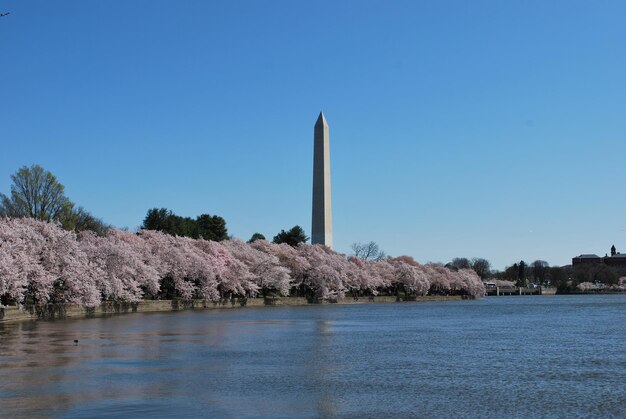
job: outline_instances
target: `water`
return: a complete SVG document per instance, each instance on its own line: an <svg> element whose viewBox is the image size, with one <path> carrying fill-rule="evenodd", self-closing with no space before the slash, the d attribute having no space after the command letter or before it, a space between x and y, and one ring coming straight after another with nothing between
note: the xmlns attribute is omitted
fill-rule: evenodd
<svg viewBox="0 0 626 419"><path fill-rule="evenodd" d="M626 417L626 296L491 297L476 301L304 307L273 307L253 309L122 315L108 318L0 324L0 417L118 417L127 415L158 417L503 417Z"/></svg>

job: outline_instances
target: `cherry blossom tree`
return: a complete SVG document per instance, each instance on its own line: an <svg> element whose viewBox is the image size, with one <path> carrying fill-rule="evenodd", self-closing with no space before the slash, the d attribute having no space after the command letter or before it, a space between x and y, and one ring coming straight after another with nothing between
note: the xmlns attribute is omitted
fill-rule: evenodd
<svg viewBox="0 0 626 419"><path fill-rule="evenodd" d="M225 298L227 294L232 297L235 296L255 296L260 288L254 282L254 277L246 265L235 257L227 247L220 242L209 241L205 240L195 240L195 246L203 252L208 259L209 263L215 270L217 283L215 292L211 298L213 300Z"/></svg>
<svg viewBox="0 0 626 419"><path fill-rule="evenodd" d="M499 280L495 279L493 281L497 287L514 287L516 286L515 282L506 280Z"/></svg>
<svg viewBox="0 0 626 419"><path fill-rule="evenodd" d="M252 279L265 296L268 292L273 291L285 296L289 294L291 277L288 269L280 264L278 257L262 251L239 240L231 240L224 242L224 246L233 254L233 256L246 265L252 276Z"/></svg>
<svg viewBox="0 0 626 419"><path fill-rule="evenodd" d="M136 302L142 299L145 291L152 295L157 295L159 288L159 281L160 277L156 267L146 263L142 253L142 247L137 248L132 245L135 241L134 234L114 229L110 229L105 237L99 237L91 232L85 232L80 235L80 246L87 256L96 276L96 282L104 299L109 300L118 300L130 302Z"/></svg>
<svg viewBox="0 0 626 419"><path fill-rule="evenodd" d="M298 247L299 254L309 262L310 267L304 274L302 284L306 286L311 292L312 296L321 299L329 299L344 298L346 289L345 284L347 277L347 261L344 256L337 253L322 245L309 245L303 244Z"/></svg>
<svg viewBox="0 0 626 419"><path fill-rule="evenodd" d="M465 292L472 297L479 298L485 295L486 290L480 276L472 269L460 269L456 274L459 278L461 284L460 289Z"/></svg>
<svg viewBox="0 0 626 419"><path fill-rule="evenodd" d="M26 291L28 287L28 273L32 266L37 266L37 261L30 257L30 255L24 252L25 244L24 245L25 236L16 234L17 230L13 224L9 219L1 219L0 225L0 303L19 302L23 300Z"/></svg>
<svg viewBox="0 0 626 419"><path fill-rule="evenodd" d="M582 282L577 285L577 288L581 291L585 292L586 291L595 291L600 289L603 288L591 282Z"/></svg>
<svg viewBox="0 0 626 419"><path fill-rule="evenodd" d="M346 274L345 288L351 291L356 297L366 290L371 291L372 286L371 271L365 262L365 260L355 256L350 256L348 259Z"/></svg>
<svg viewBox="0 0 626 419"><path fill-rule="evenodd" d="M87 257L78 246L75 234L62 229L56 224L29 219L11 219L5 218L2 222L2 238L0 239L8 254L3 256L4 260L13 262L7 264L8 276L4 286L16 300L29 300L40 305L50 302L65 303L77 303L89 307L97 305L100 299L99 293L88 265ZM28 284L24 290L24 277Z"/></svg>
<svg viewBox="0 0 626 419"><path fill-rule="evenodd" d="M111 228L103 238L84 231L79 237L56 224L28 219L0 218L0 297L2 301L35 304L58 303L77 303L91 308L103 300L135 302L147 297L176 298L202 298L218 301L231 298L256 296L259 292L301 296L318 299L343 299L348 290L355 296L403 290L409 295L425 295L430 292L462 294L480 297L485 292L483 283L475 272L469 269L451 270L436 264L421 265L409 256L376 260L367 260L343 255L324 246L301 244L296 248L283 244L274 244L261 239L248 244L236 239L222 242L173 236L156 231L126 232ZM619 286L626 288L626 278L621 278Z"/></svg>
<svg viewBox="0 0 626 419"><path fill-rule="evenodd" d="M429 264L422 266L431 284L431 294L449 294L451 290L451 270L448 269L436 264Z"/></svg>
<svg viewBox="0 0 626 419"><path fill-rule="evenodd" d="M278 244L269 242L265 240L258 240L251 243L251 247L278 258L280 265L288 269L289 272L291 288L290 293L296 296L303 295L307 293L304 281L306 274L310 269L311 265L309 261L299 253L298 249L291 246L285 243ZM304 243L302 246L306 246Z"/></svg>
<svg viewBox="0 0 626 419"><path fill-rule="evenodd" d="M309 261L300 254L297 248L291 246L285 243L278 244L269 242L265 240L258 240L250 244L252 247L263 252L274 256L278 258L280 264L288 269L292 279L302 278L305 272L311 267Z"/></svg>
<svg viewBox="0 0 626 419"><path fill-rule="evenodd" d="M377 295L380 290L389 289L395 281L395 267L387 260L378 260L380 261L367 262L370 272L370 279L372 282L370 286L372 290L373 295Z"/></svg>
<svg viewBox="0 0 626 419"><path fill-rule="evenodd" d="M190 299L197 296L214 300L221 298L220 287L221 286L236 292L244 293L241 283L246 281L250 275L242 272L241 279L226 277L229 259L234 265L237 261L221 246L216 242L211 242L203 240L196 240L186 237L171 236L157 231L143 230L140 235L150 247L150 253L160 260L158 269L162 278L161 293L165 292L164 285L170 283L177 295L184 299ZM220 254L224 255L220 260ZM207 253L210 249L211 253Z"/></svg>
<svg viewBox="0 0 626 419"><path fill-rule="evenodd" d="M420 295L426 295L430 287L430 283L424 272L417 263L410 263L405 260L407 259L396 259L391 262L395 269L395 279L398 284L402 286L407 294Z"/></svg>
<svg viewBox="0 0 626 419"><path fill-rule="evenodd" d="M88 263L88 258L78 245L75 233L63 230L59 225L46 222L39 222L25 218L24 223L31 223L43 237L42 247L38 249L42 268L51 275L54 281L52 292L49 297L51 302L58 303L74 303L83 305L87 307L94 307L100 303L100 293L96 285L93 272Z"/></svg>
<svg viewBox="0 0 626 419"><path fill-rule="evenodd" d="M19 302L30 300L36 303L47 303L55 278L43 267L39 256L46 240L37 230L31 220L25 219L17 219L3 218L1 225L2 245L3 260L12 262L3 270L2 282L4 291L9 292L9 296Z"/></svg>
<svg viewBox="0 0 626 419"><path fill-rule="evenodd" d="M618 280L617 284L612 286L612 288L617 290L620 291L626 291L626 277L620 277Z"/></svg>

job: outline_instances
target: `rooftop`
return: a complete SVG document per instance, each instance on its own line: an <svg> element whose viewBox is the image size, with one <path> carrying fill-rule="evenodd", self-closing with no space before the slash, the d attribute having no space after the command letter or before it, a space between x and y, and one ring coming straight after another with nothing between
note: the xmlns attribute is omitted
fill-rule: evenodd
<svg viewBox="0 0 626 419"><path fill-rule="evenodd" d="M626 258L626 254L616 253L618 254L616 254L612 256L609 257L611 258Z"/></svg>

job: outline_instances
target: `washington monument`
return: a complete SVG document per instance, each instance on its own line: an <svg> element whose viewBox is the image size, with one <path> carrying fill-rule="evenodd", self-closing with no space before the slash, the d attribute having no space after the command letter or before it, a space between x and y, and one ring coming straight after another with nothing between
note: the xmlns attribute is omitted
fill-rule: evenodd
<svg viewBox="0 0 626 419"><path fill-rule="evenodd" d="M332 249L333 242L332 237L332 220L331 197L330 166L329 127L323 113L321 111L314 128L314 154L313 177L312 221L312 230L311 243L324 245Z"/></svg>

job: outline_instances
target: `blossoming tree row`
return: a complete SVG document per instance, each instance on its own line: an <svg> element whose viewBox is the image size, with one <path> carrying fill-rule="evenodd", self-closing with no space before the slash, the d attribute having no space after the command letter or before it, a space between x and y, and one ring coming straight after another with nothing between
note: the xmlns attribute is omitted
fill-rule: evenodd
<svg viewBox="0 0 626 419"><path fill-rule="evenodd" d="M406 256L375 261L368 261L346 256L319 245L302 244L295 248L285 244L273 244L261 239L250 244L237 240L218 242L174 236L147 230L133 233L112 229L103 238L86 231L78 235L64 230L55 224L24 218L1 218L0 223L0 298L6 303L74 303L92 307L103 301L135 302L148 298L199 298L217 301L225 298L276 295L291 295L319 299L343 298L347 293L354 296L402 293L408 295L425 295L429 293L462 294L478 297L484 295L484 286L474 271L467 269L453 271L438 265L422 265Z"/></svg>

